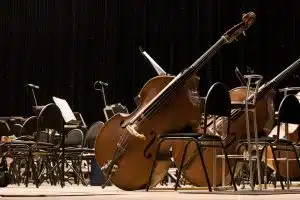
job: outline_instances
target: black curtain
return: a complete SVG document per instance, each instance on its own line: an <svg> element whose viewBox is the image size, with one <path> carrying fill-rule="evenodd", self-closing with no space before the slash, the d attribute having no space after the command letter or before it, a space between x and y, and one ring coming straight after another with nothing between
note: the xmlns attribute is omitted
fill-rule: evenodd
<svg viewBox="0 0 300 200"><path fill-rule="evenodd" d="M300 28L299 24L300 14L296 9L300 7L300 2L296 0L285 1L255 0L235 0L231 1L211 0L178 1L166 0L133 0L129 1L115 0L47 0L10 0L0 2L0 17L1 21L0 42L0 85L1 97L0 116L26 116L31 115L31 93L24 86L28 83L38 84L41 88L36 91L38 104L44 105L52 101L52 96L64 98L68 101L73 110L81 112L89 125L97 120L104 120L102 109L104 105L101 94L93 89L94 81L99 80L107 82L109 86L106 91L108 104L120 102L125 105L132 111L135 107L133 99L139 92L148 79L156 75L154 70L139 52L138 46L142 46L168 73L176 74L188 66L211 46L226 31L241 20L241 14L253 10L257 15L257 21L239 41L225 46L214 57L199 73L201 77L200 91L203 96L211 84L217 81L225 82L230 88L240 85L234 74L234 69L237 65L244 74L248 66L254 69L255 73L262 74L266 81L272 78L285 68L300 56L299 38ZM298 84L298 80L291 76L279 86L293 85Z"/></svg>

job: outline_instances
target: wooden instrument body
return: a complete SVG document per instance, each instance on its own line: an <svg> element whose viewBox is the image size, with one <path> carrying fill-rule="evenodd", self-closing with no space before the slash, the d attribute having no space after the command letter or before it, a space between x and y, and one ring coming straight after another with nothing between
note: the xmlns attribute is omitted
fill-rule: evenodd
<svg viewBox="0 0 300 200"><path fill-rule="evenodd" d="M158 135L170 132L177 132L189 124L193 123L194 119L200 119L199 106L196 96L190 95L198 91L199 78L193 77L184 84L175 90L169 98L151 118L144 119L138 126L137 132L146 136L146 141L133 136L125 129L120 126L124 121L132 118L160 92L175 77L169 76L157 76L148 81L141 90L140 94L140 104L134 112L129 115L118 114L105 123L99 132L95 142L95 153L97 162L101 166L105 165L107 161L112 159L113 155L117 148L117 144L122 136L127 135L126 142L123 142L123 146L126 150L117 162L118 169L113 174L110 179L112 183L121 189L126 190L135 190L145 188L148 180L158 141ZM161 151L159 152L160 158L157 162L152 179L151 188L159 183L167 172L171 163L170 154L171 143L165 142L161 147Z"/></svg>
<svg viewBox="0 0 300 200"><path fill-rule="evenodd" d="M193 185L200 187L207 186L201 163L200 158L196 153L196 147L193 143L189 148L187 154L186 160L191 159L190 163L186 167L183 172L183 177L189 182ZM264 129L269 130L270 128L270 124L274 125L274 108L269 102L273 102L275 91L272 90L263 97L257 100L256 106L257 122L257 126L259 131ZM230 125L230 132L224 144L229 145L227 150L228 154L236 154L236 150L237 142L241 139L247 137L245 115L243 112L242 114L235 118L231 116ZM213 148L208 148L203 151L204 160L208 173L211 183L213 180ZM230 90L230 96L232 101L243 101L246 97L247 87L238 87ZM182 154L184 147L184 143L177 142L176 145L172 145L172 153L175 160L176 165L179 166L180 164ZM218 158L216 162L216 186L220 185L222 182L222 159ZM229 184L231 180L228 171L227 165L225 165L225 184ZM250 131L253 132L253 120L252 113L249 112L250 124ZM223 123L219 123L221 124L217 128L217 134L222 135ZM217 155L223 154L222 153L221 149L217 149ZM226 121L224 125L225 128L227 126ZM235 159L230 159L231 163ZM212 129L211 125L208 129Z"/></svg>

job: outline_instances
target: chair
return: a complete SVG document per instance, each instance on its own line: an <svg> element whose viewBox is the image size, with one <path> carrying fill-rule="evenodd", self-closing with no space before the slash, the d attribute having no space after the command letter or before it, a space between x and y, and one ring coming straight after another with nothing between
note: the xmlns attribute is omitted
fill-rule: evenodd
<svg viewBox="0 0 300 200"><path fill-rule="evenodd" d="M50 103L43 107L39 114L37 118L37 133L35 136L35 145L31 148L33 156L35 154L39 156L42 160L38 164L44 163L48 172L47 173L50 177L51 185L55 182L53 178L56 176L53 173L56 168L60 179L61 188L65 185L64 182L64 175L65 151L64 121L62 114L58 106L53 103ZM37 188L43 181L43 174L44 168L39 171L39 176L37 176L36 182ZM51 163L55 163L53 167L51 167ZM59 163L61 163L61 167L59 167Z"/></svg>
<svg viewBox="0 0 300 200"><path fill-rule="evenodd" d="M5 136L10 136L10 132L11 132L10 128L7 123L7 122L0 120L0 137Z"/></svg>
<svg viewBox="0 0 300 200"><path fill-rule="evenodd" d="M95 140L100 129L104 124L102 121L97 121L99 122L95 122L88 130L86 134L85 139L83 145L84 148L88 148L93 149L94 147Z"/></svg>
<svg viewBox="0 0 300 200"><path fill-rule="evenodd" d="M284 189L278 163L275 152L280 150L287 151L292 151L294 154L296 158L297 164L300 171L300 164L299 157L296 148L297 144L298 146L299 138L299 132L297 137L297 141L293 141L288 139L287 137L280 137L280 126L282 123L289 124L295 124L300 125L300 105L299 100L294 96L296 95L289 94L284 97L280 104L277 116L277 133L276 138L272 137L263 138L265 142L264 149L268 146L271 148L273 158L275 163L276 171L276 175L277 179L279 176L282 189ZM287 133L286 125L285 127L286 136L287 136L288 132ZM287 181L288 185L288 189L289 187L289 180ZM286 149L290 146L291 150ZM287 156L286 161L288 161L288 157Z"/></svg>
<svg viewBox="0 0 300 200"><path fill-rule="evenodd" d="M17 138L21 136L21 132L22 126L21 124L13 124L11 127L11 134L16 136Z"/></svg>
<svg viewBox="0 0 300 200"><path fill-rule="evenodd" d="M37 128L37 121L38 121L36 116L32 116L28 118L27 118L23 125L22 126L21 130L20 131L20 138L17 139L21 139L24 135L25 137L28 136L32 136L28 138L33 139L34 139L34 134L36 134Z"/></svg>
<svg viewBox="0 0 300 200"><path fill-rule="evenodd" d="M216 134L212 135L207 133L208 126L207 121L208 115L215 116L224 117L229 118L231 114L231 102L228 90L226 86L223 83L217 82L209 90L207 96L205 100L204 113L204 126L203 133L172 133L164 134L160 135L159 143L158 144L155 155L146 189L148 192L150 185L155 165L158 155L159 150L162 143L167 140L183 140L188 141L185 146L183 156L182 156L178 174L175 186L175 190L177 190L181 173L185 162L186 153L189 145L193 142L196 144L198 152L204 172L208 187L208 191L212 191L210 182L205 163L203 157L201 149L202 147L213 148L221 148L224 153L226 163L228 167L232 182L234 190L237 190L234 179L229 162L224 142L227 138L227 134L223 137ZM227 132L229 134L230 127L230 123L227 123ZM213 144L201 143L203 142L214 142Z"/></svg>
<svg viewBox="0 0 300 200"><path fill-rule="evenodd" d="M36 143L32 140L34 140L34 134L36 133L37 123L37 119L34 115L25 120L26 121L22 124L24 125L16 124L12 125L12 129L11 134L13 134L18 137L17 138L8 143L4 143L10 153L11 157L13 158L13 162L10 168L10 171L15 182L19 185L21 176L20 173L20 169L23 165L24 160L25 162L25 182L26 188L28 185L29 171L30 167L34 172L35 170L34 166L31 160L31 153L30 155L32 145Z"/></svg>
<svg viewBox="0 0 300 200"><path fill-rule="evenodd" d="M78 178L81 180L84 185L87 185L84 180L82 175L81 164L82 163L80 155L81 155L81 151L78 151L78 149L81 149L83 144L83 140L84 136L82 130L78 129L73 129L67 133L65 140L65 158L66 164L69 168L67 171L72 168L72 172L74 176L74 182L78 184L79 184Z"/></svg>
<svg viewBox="0 0 300 200"><path fill-rule="evenodd" d="M14 141L8 146L11 148L11 152L13 152L13 158L14 160L12 168L13 172L16 177L17 182L19 185L19 180L18 178L22 176L19 174L21 166L22 166L22 161L24 161L24 157L28 157L29 155L30 150L31 146L35 144L34 139L34 135L36 134L37 126L37 118L36 116L32 116L28 118L27 118L23 124L23 125L18 124L14 124L11 129L15 131L14 133L17 137L15 141ZM29 166L28 160L29 162L31 160L29 158L26 162L25 178L25 182L26 186L28 186ZM32 171L35 171L34 166L32 166Z"/></svg>
<svg viewBox="0 0 300 200"><path fill-rule="evenodd" d="M90 167L93 159L95 159L95 155L94 150L95 140L99 131L104 124L102 121L98 121L91 125L86 134L82 149L81 159L86 161L87 171L89 174L91 171Z"/></svg>
<svg viewBox="0 0 300 200"><path fill-rule="evenodd" d="M65 140L65 147L82 147L83 145L83 143L84 139L83 141L84 136L82 130L78 129L73 129L67 133Z"/></svg>
<svg viewBox="0 0 300 200"><path fill-rule="evenodd" d="M285 88L279 89L279 92L283 92L284 93L284 97L288 95L288 93L298 91L298 93L294 95L297 95L295 96L299 95L300 87L287 87ZM289 172L289 168L288 164L289 162L288 155L286 161L287 165L287 184L288 182L287 187L289 188L290 181ZM296 141L293 143L297 146L299 142L299 136L297 136L297 141ZM278 112L279 111L275 112L275 117L278 121ZM276 185L276 180L275 182L275 187ZM285 129L287 128L285 125ZM266 158L267 160L267 155ZM285 131L287 131L286 129Z"/></svg>

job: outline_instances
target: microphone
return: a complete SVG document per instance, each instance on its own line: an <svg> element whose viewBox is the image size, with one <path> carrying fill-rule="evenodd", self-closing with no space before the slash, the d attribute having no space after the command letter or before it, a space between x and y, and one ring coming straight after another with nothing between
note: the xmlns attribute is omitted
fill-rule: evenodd
<svg viewBox="0 0 300 200"><path fill-rule="evenodd" d="M100 85L105 86L107 87L108 85L108 83L100 81L97 81Z"/></svg>
<svg viewBox="0 0 300 200"><path fill-rule="evenodd" d="M26 86L36 89L39 89L39 86L32 84L27 84Z"/></svg>
<svg viewBox="0 0 300 200"><path fill-rule="evenodd" d="M141 53L143 54L144 52L143 48L141 46L138 47L140 52Z"/></svg>

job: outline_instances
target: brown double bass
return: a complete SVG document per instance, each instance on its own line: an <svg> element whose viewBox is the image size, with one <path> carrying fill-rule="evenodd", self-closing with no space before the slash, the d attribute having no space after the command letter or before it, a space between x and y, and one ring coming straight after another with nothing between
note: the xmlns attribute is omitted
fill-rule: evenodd
<svg viewBox="0 0 300 200"><path fill-rule="evenodd" d="M274 115L274 108L273 103L275 92L274 88L284 79L294 71L300 65L300 58L271 80L261 86L258 91L256 104L257 124L258 132L263 131L269 134L275 122ZM191 184L199 187L207 185L204 174L200 173L202 168L199 156L195 156L195 152L196 147L191 144L186 155L186 162L183 171L183 177ZM228 154L236 154L235 150L238 140L245 138L246 134L245 116L244 113L237 110L233 110L230 119L230 132L227 137L226 144L228 147ZM254 97L251 95L246 99L247 87L238 87L230 90L231 101L243 101L245 100L249 101ZM213 177L213 149L204 149L203 154L209 177L211 181ZM182 143L174 142L172 149L172 153L175 160L175 164L179 167L184 146ZM218 159L216 165L218 166L216 172L216 186L221 185L222 171L221 159ZM223 123L218 123L222 120L217 120L216 132L221 135L223 127ZM226 169L226 179L225 183L230 184L230 176L228 176L228 169ZM249 113L250 124L254 124L252 122L253 118L251 113ZM212 130L213 128L212 122L208 129ZM252 127L250 125L250 131L253 132Z"/></svg>
<svg viewBox="0 0 300 200"><path fill-rule="evenodd" d="M228 31L209 49L188 68L184 70L175 77L171 76L158 76L153 78L146 83L140 92L140 103L134 112L128 115L119 114L114 116L103 125L96 138L95 145L95 154L97 163L102 166L102 170L108 179L116 186L124 190L135 190L145 188L150 174L150 169L152 165L154 151L157 144L159 134L179 131L194 121L200 119L199 113L198 102L191 101L190 95L197 91L197 87L193 88L189 87L194 83L195 75L214 54L224 45L230 43L247 30L255 20L255 14L252 12L243 15L242 21L233 27ZM169 152L171 144L166 143L161 146L160 159L155 168L150 186L151 188L161 181L167 172L171 163Z"/></svg>

